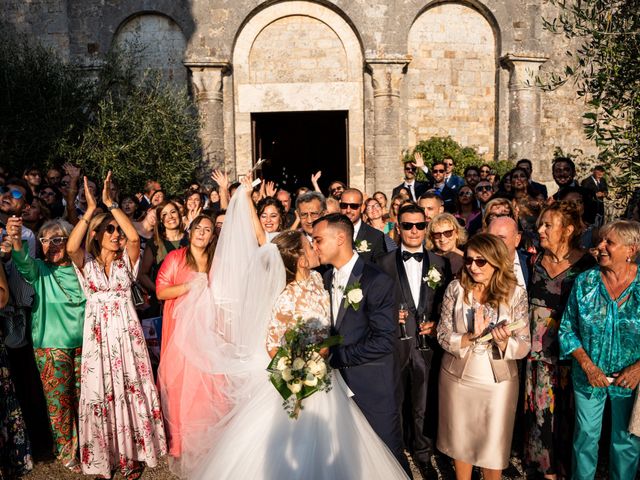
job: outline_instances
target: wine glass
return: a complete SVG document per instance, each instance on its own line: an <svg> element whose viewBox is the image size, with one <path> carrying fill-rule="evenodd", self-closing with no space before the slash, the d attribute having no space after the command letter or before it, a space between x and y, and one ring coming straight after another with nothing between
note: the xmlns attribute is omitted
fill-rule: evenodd
<svg viewBox="0 0 640 480"><path fill-rule="evenodd" d="M431 350L428 339L430 335L417 333L417 348L423 351L427 351ZM421 314L419 317L418 328L418 332L428 324L429 320L426 314Z"/></svg>
<svg viewBox="0 0 640 480"><path fill-rule="evenodd" d="M407 335L406 326L406 319L408 318L409 312L408 305L403 302L398 305L398 320L400 327L400 340L406 341L414 337L412 337Z"/></svg>

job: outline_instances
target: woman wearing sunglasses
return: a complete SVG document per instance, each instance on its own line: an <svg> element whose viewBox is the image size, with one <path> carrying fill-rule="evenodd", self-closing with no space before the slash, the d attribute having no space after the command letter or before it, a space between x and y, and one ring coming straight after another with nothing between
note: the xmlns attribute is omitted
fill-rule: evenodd
<svg viewBox="0 0 640 480"><path fill-rule="evenodd" d="M110 196L111 171L104 181L102 200L110 212L95 216L96 202L85 179L86 212L73 230L67 242L67 252L76 267L87 298L84 326L80 405L80 446L82 470L85 475L98 475L109 479L117 469L128 479L140 478L143 469L142 462L152 467L157 465L158 458L166 453L166 443L159 399L153 379L149 357L141 327L131 297L131 286L136 275L140 256L140 239L131 221ZM81 246L84 237L86 252Z"/></svg>
<svg viewBox="0 0 640 480"><path fill-rule="evenodd" d="M463 221L463 226L468 229L472 222L476 221L481 215L481 211L476 200L475 199L474 192L471 187L467 185L463 185L458 192L456 200L456 211L454 215L456 218Z"/></svg>
<svg viewBox="0 0 640 480"><path fill-rule="evenodd" d="M78 431L78 412L76 408L80 397L80 369L85 309L85 296L80 286L76 273L66 252L66 243L73 226L61 219L46 221L39 231L38 237L45 260L32 258L19 235L12 235L12 260L25 281L32 285L35 292L31 321L31 333L36 363L41 377L54 443L54 453L64 466L79 474L80 468ZM20 232L23 220L13 216L8 222L6 230Z"/></svg>
<svg viewBox="0 0 640 480"><path fill-rule="evenodd" d="M457 480L471 479L473 465L482 467L485 480L498 480L508 464L518 396L518 369L515 361L526 356L530 348L527 295L524 289L518 286L505 244L499 237L485 233L477 233L467 244L460 280L454 280L446 289L437 330L438 341L445 351L442 361L439 383L439 418L437 448L454 459Z"/></svg>
<svg viewBox="0 0 640 480"><path fill-rule="evenodd" d="M445 257L450 260L452 274L457 277L463 266L463 253L460 247L465 244L467 237L465 229L461 226L453 215L448 213L442 213L433 218L427 227L426 246L428 250L432 250L437 254Z"/></svg>

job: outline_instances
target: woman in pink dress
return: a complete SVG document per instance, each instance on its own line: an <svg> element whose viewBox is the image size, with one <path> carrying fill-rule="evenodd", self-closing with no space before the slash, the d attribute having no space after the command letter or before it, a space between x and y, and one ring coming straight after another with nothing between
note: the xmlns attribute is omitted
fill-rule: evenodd
<svg viewBox="0 0 640 480"><path fill-rule="evenodd" d="M191 290L207 290L216 241L215 228L212 219L205 215L200 215L192 221L189 236L189 246L172 251L166 257L157 276L156 289L158 299L164 300L161 357L158 373L158 380L169 441L170 463L172 470L182 476L186 476L186 471L193 463L192 455L199 455L199 449L206 450L211 446L202 439L207 430L218 422L227 412L227 403L219 388L224 382L222 377L209 375L202 371L196 363L187 361L183 352L175 342L173 335L177 322L192 320L180 317L179 308Z"/></svg>
<svg viewBox="0 0 640 480"><path fill-rule="evenodd" d="M148 353L143 334L131 297L131 287L137 272L140 254L140 242L135 227L110 196L110 171L104 182L102 199L110 213L95 215L96 202L88 187L85 176L85 191L88 207L83 217L74 228L67 242L67 251L77 270L81 285L87 297L83 337L83 354L81 368L81 387L79 411L79 438L82 470L85 475L96 475L110 479L118 469L129 480L140 478L144 464L155 467L159 458L166 453L166 444L159 398L154 384ZM81 246L84 237L86 252Z"/></svg>

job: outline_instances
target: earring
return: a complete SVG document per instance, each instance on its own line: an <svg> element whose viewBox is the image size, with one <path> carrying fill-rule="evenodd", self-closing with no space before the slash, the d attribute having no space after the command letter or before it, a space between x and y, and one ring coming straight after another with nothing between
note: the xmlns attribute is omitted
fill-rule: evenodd
<svg viewBox="0 0 640 480"><path fill-rule="evenodd" d="M629 255L626 260L627 263L630 263L631 262L631 258Z"/></svg>

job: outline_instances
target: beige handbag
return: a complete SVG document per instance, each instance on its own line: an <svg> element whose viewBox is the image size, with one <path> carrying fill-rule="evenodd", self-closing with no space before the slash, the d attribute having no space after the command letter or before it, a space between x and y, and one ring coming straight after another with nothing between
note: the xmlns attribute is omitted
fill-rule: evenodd
<svg viewBox="0 0 640 480"><path fill-rule="evenodd" d="M638 396L638 392L640 388L636 388L636 394L633 407L631 413L629 421L628 431L632 434L640 437L640 401Z"/></svg>

